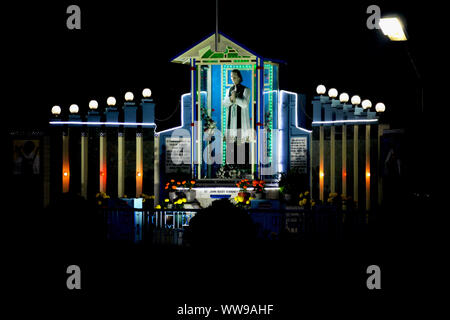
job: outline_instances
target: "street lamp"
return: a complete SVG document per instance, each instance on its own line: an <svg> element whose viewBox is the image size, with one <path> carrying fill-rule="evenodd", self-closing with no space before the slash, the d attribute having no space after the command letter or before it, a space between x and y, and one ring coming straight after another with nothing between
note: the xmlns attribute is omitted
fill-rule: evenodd
<svg viewBox="0 0 450 320"><path fill-rule="evenodd" d="M399 18L395 17L388 17L384 18L380 18L379 25L384 35L385 35L392 41L405 41L408 39L407 38L404 31L403 25Z"/></svg>
<svg viewBox="0 0 450 320"><path fill-rule="evenodd" d="M408 39L406 35L406 32L402 22L398 17L392 16L394 17L385 17L380 19L379 25L384 35L385 35L392 41L405 41L405 44ZM405 47L409 58L417 78L420 92L419 103L421 111L423 112L423 87L421 77L407 44Z"/></svg>

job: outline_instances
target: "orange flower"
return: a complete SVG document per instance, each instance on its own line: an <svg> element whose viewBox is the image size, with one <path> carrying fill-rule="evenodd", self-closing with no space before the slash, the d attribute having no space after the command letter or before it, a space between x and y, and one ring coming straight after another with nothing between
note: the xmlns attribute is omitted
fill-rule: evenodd
<svg viewBox="0 0 450 320"><path fill-rule="evenodd" d="M195 184L195 181L193 180L192 179L191 184Z"/></svg>
<svg viewBox="0 0 450 320"><path fill-rule="evenodd" d="M248 186L243 186L244 189L248 188L246 187Z"/></svg>
<svg viewBox="0 0 450 320"><path fill-rule="evenodd" d="M176 186L172 186L172 190L173 188L174 190L178 188Z"/></svg>
<svg viewBox="0 0 450 320"><path fill-rule="evenodd" d="M256 186L257 185L257 181L253 181L253 186Z"/></svg>
<svg viewBox="0 0 450 320"><path fill-rule="evenodd" d="M165 186L166 191L168 188L168 186Z"/></svg>
<svg viewBox="0 0 450 320"><path fill-rule="evenodd" d="M172 182L172 183L176 181L173 179L171 179L170 182Z"/></svg>
<svg viewBox="0 0 450 320"><path fill-rule="evenodd" d="M182 184L185 184L186 182L187 181L183 181Z"/></svg>
<svg viewBox="0 0 450 320"><path fill-rule="evenodd" d="M178 182L177 181L177 185L180 185L182 183Z"/></svg>

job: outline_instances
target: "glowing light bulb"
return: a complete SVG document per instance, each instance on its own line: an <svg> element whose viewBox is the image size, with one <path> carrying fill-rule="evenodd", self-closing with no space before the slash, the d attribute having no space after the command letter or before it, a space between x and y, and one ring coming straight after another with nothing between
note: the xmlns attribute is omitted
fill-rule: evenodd
<svg viewBox="0 0 450 320"><path fill-rule="evenodd" d="M361 103L361 99L358 95L354 95L353 97L352 95L351 102L354 105L359 105Z"/></svg>
<svg viewBox="0 0 450 320"><path fill-rule="evenodd" d="M129 102L132 101L133 101L134 97L133 93L131 92L126 92L125 96L125 100Z"/></svg>
<svg viewBox="0 0 450 320"><path fill-rule="evenodd" d="M339 96L339 98L340 102L345 103L349 101L349 95L346 93L341 93Z"/></svg>
<svg viewBox="0 0 450 320"><path fill-rule="evenodd" d="M151 91L149 88L145 88L142 92L142 94L144 98L148 98L151 97L152 92Z"/></svg>
<svg viewBox="0 0 450 320"><path fill-rule="evenodd" d="M376 112L380 112L380 113L385 111L386 108L384 104L380 102L376 104L375 108Z"/></svg>
<svg viewBox="0 0 450 320"><path fill-rule="evenodd" d="M60 115L61 113L61 107L56 105L52 107L51 112L54 115Z"/></svg>
<svg viewBox="0 0 450 320"><path fill-rule="evenodd" d="M89 103L89 108L92 110L96 110L98 107L98 102L95 100L91 100Z"/></svg>
<svg viewBox="0 0 450 320"><path fill-rule="evenodd" d="M317 94L321 95L325 94L326 90L326 87L324 85L320 85L318 86L317 86L316 90Z"/></svg>
<svg viewBox="0 0 450 320"><path fill-rule="evenodd" d="M74 104L72 104L69 108L70 113L74 114L78 113L79 109L78 105Z"/></svg>
<svg viewBox="0 0 450 320"><path fill-rule="evenodd" d="M363 100L361 104L363 108L364 109L368 109L372 107L372 104L370 100L366 99L364 100Z"/></svg>
<svg viewBox="0 0 450 320"><path fill-rule="evenodd" d="M107 105L110 106L115 106L116 102L116 99L115 98L111 96L112 97L108 97L107 101Z"/></svg>
<svg viewBox="0 0 450 320"><path fill-rule="evenodd" d="M331 88L328 92L329 97L332 98L336 98L338 94L338 92L335 88Z"/></svg>

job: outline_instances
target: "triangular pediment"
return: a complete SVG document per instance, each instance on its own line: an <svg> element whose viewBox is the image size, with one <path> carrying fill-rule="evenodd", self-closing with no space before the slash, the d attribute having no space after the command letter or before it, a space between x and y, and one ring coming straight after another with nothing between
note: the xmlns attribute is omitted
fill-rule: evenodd
<svg viewBox="0 0 450 320"><path fill-rule="evenodd" d="M171 62L185 64L190 63L190 59L206 59L208 58L213 59L217 58L221 59L226 58L247 58L254 59L260 56L247 48L237 43L221 33L218 36L217 51L215 47L215 32L208 37L171 60Z"/></svg>

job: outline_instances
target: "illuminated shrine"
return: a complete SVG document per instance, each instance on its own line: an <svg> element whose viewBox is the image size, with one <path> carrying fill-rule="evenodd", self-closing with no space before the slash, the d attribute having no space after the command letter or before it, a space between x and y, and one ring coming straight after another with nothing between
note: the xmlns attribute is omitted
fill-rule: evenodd
<svg viewBox="0 0 450 320"><path fill-rule="evenodd" d="M113 197L122 198L126 195L137 198L145 194L153 194L155 206L168 197L167 183L172 180L195 180L195 199L184 205L187 209L209 206L216 198L234 199L240 190L235 184L242 179L260 179L265 181L267 200L272 208L279 207L280 176L293 170L306 179L300 183L303 190L309 190L312 196L324 203L329 192L353 195L353 199L370 210L372 202L382 203L382 173L379 169L382 153L381 138L388 125L379 124L377 112L384 112L384 105L377 103L376 112L370 111L371 102L353 95L350 105L348 94L344 93L337 99L338 91L332 87L325 97L325 87L320 84L312 101L313 109L312 130L306 129L305 111L307 102L304 94L282 90L279 86L279 61L265 58L221 33L214 33L173 58L171 62L189 66L191 91L180 95L180 126L158 131L155 121L155 105L149 89L145 89L140 103L134 101L133 93L127 92L123 107L117 107L115 98L109 97L104 111L99 111L97 102L89 105L90 111L84 116L78 114L78 106L72 105L68 117L59 116L61 109L55 105L50 125L62 128L61 192L76 191L86 198L93 192L110 193ZM82 177L77 184L71 176L75 172ZM70 153L70 144L82 149ZM73 158L81 159L79 165Z"/></svg>

